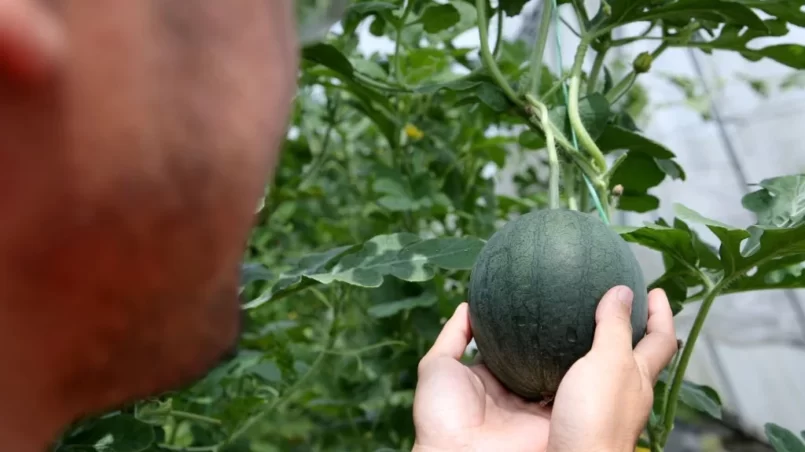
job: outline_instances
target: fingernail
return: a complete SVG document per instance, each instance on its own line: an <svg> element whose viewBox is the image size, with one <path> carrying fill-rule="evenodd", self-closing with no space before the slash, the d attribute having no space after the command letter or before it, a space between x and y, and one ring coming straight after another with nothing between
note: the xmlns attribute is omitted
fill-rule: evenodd
<svg viewBox="0 0 805 452"><path fill-rule="evenodd" d="M625 286L622 286L617 289L616 293L616 297L619 302L623 303L627 308L631 308L633 299L633 294L630 288Z"/></svg>

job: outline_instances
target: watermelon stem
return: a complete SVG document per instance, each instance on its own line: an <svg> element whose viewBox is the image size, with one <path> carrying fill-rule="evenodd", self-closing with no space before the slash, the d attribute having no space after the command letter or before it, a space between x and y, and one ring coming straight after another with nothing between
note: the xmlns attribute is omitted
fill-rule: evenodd
<svg viewBox="0 0 805 452"><path fill-rule="evenodd" d="M543 104L539 105L542 125L545 132L546 146L548 151L549 171L549 208L554 209L559 208L559 180L560 166L554 138L550 125L550 120L546 106Z"/></svg>
<svg viewBox="0 0 805 452"><path fill-rule="evenodd" d="M569 92L566 92L566 99L568 115L572 130L585 149L592 157L599 170L605 171L607 167L607 163L605 158L599 147L597 146L582 122L579 111L579 100L580 78L584 61L589 45L588 41L583 37L578 46L571 72L569 83ZM561 48L558 41L558 31L557 34L557 48Z"/></svg>
<svg viewBox="0 0 805 452"><path fill-rule="evenodd" d="M486 11L487 2L484 0L476 0L477 18L477 23L479 31L480 50L481 57L484 65L492 77L510 101L519 107L525 106L516 93L506 80L496 62L489 45L488 26L487 9ZM504 14L501 10L498 14Z"/></svg>
<svg viewBox="0 0 805 452"><path fill-rule="evenodd" d="M727 278L723 279L716 284L706 275L702 273L700 277L705 287L706 293L684 345L685 345L673 370L671 388L663 402L666 407L663 413L663 420L664 426L661 431L660 446L664 446L673 427L678 403L679 395L688 364L691 358L695 343L704 325L707 315L715 300L731 281Z"/></svg>
<svg viewBox="0 0 805 452"><path fill-rule="evenodd" d="M579 91L580 77L584 60L589 44L589 37L582 36L570 73L570 86L569 91L563 82L562 86L574 146L578 148L578 135L587 151L593 159L593 164L598 166L595 173L606 171L607 167L606 159L582 123L579 112ZM610 224L610 211L608 194L606 185L599 177L591 178L588 174L584 174L583 178L590 195L602 220L606 224ZM556 49L560 73L563 67L562 62L561 40L558 27L557 0L551 0L553 5L553 18L556 41ZM582 8L576 8L580 24L585 23L586 11Z"/></svg>
<svg viewBox="0 0 805 452"><path fill-rule="evenodd" d="M538 37L534 45L530 63L530 77L531 83L529 92L538 98L542 72L542 62L548 39L548 34L550 30L552 15L552 2L543 2ZM546 97L550 94L546 93Z"/></svg>
<svg viewBox="0 0 805 452"><path fill-rule="evenodd" d="M564 176L563 174L565 192L569 209L577 211L579 210L579 206L578 197L576 193L576 185L577 179L576 168L570 165L564 166Z"/></svg>

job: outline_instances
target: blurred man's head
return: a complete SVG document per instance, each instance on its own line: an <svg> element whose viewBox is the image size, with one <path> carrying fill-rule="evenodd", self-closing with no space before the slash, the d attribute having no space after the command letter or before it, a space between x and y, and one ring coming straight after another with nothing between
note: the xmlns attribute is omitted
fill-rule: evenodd
<svg viewBox="0 0 805 452"><path fill-rule="evenodd" d="M273 170L294 92L297 56L292 0L0 0L0 400L0 449L37 452L68 420L191 382L212 367L237 343L239 310L237 299L238 266L257 203Z"/></svg>

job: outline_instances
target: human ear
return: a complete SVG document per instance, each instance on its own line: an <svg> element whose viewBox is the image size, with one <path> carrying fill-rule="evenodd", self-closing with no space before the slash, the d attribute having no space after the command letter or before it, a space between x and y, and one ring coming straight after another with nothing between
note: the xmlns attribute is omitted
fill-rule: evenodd
<svg viewBox="0 0 805 452"><path fill-rule="evenodd" d="M0 77L12 79L13 81L25 83L35 82L46 78L53 73L64 54L65 43L62 26L47 8L36 0L0 0Z"/></svg>

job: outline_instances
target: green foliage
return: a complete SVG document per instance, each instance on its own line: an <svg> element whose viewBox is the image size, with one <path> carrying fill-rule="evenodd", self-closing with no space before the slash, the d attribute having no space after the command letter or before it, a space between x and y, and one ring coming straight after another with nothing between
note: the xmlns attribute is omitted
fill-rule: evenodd
<svg viewBox="0 0 805 452"><path fill-rule="evenodd" d="M469 270L486 239L511 217L557 204L610 218L616 209L638 212L654 211L662 202L650 192L665 180L686 178L671 149L643 135L635 121L646 101L638 77L671 46L733 51L750 60L768 58L798 70L805 66L805 47L796 43L756 45L755 38L784 37L791 26L805 26L800 0L609 0L593 15L575 1L557 3L580 17L581 43L571 70L556 74L541 64L546 46L554 40L540 32L535 47L487 35L489 22L521 13L525 0L376 1L310 0L297 2L304 45L297 98L277 172L256 222L245 257L241 293L246 320L239 354L194 385L75 424L54 446L59 452L124 451L348 451L411 450L414 434L411 414L418 361L432 344L445 319L466 296ZM684 380L685 371L710 306L723 293L805 287L805 175L788 175L763 181L742 202L758 219L748 229L722 224L682 206L675 206L675 218L642 225L612 225L627 240L662 253L666 272L649 285L666 289L677 312L692 300L703 302L691 333L655 388L656 401L646 431L653 452L663 449L680 405L710 416L721 416L721 402L714 390ZM658 47L618 78L603 58L609 50L646 38L611 39L614 28L637 22L648 23L662 34ZM777 451L803 450L797 436L770 424L766 432ZM391 52L360 53L361 28L395 43ZM491 165L516 167L506 190L487 173ZM482 49L460 47L454 39L465 32L480 33ZM592 68L583 67L589 47L599 50ZM343 33L325 33L340 16ZM702 238L691 225L711 232L715 240Z"/></svg>
<svg viewBox="0 0 805 452"><path fill-rule="evenodd" d="M805 431L801 432L799 437L792 432L774 423L767 423L765 426L765 432L775 452L805 452Z"/></svg>

